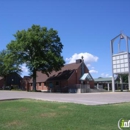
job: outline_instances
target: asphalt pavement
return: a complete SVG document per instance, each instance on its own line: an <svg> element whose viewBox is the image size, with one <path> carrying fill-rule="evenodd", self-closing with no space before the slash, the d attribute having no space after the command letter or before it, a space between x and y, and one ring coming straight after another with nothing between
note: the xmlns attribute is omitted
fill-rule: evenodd
<svg viewBox="0 0 130 130"><path fill-rule="evenodd" d="M10 91L0 90L0 100L5 100L22 99L24 98L29 99L34 99L50 101L63 102L75 103L89 105L95 105L110 104L115 103L130 102L130 92L111 92L93 93L82 93L78 94L72 93L51 93L35 92L17 91Z"/></svg>

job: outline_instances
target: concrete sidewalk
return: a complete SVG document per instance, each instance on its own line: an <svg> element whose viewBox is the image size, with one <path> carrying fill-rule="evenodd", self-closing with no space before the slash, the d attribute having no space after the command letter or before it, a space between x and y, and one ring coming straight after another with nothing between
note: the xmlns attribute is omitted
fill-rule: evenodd
<svg viewBox="0 0 130 130"><path fill-rule="evenodd" d="M8 91L0 90L0 100L15 99L27 98L32 99L37 99L50 101L65 102L75 103L89 105L99 105L106 104L117 103L126 102L130 102L130 92L114 92L116 93L111 92L95 93L86 93L78 94L66 93L68 94L62 93L50 93L34 92L18 91Z"/></svg>

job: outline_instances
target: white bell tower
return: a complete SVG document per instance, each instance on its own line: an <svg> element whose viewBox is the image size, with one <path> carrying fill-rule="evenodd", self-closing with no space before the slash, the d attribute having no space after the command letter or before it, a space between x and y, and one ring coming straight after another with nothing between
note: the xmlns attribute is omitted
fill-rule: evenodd
<svg viewBox="0 0 130 130"><path fill-rule="evenodd" d="M119 75L124 74L128 74L129 88L130 91L130 56L129 49L128 40L130 40L130 37L127 36L122 33L120 34L111 40L110 44L111 46L111 51L112 67L112 90L114 93L115 89L115 83L114 74L121 74ZM118 53L116 54L114 54L114 43L117 38L120 38L118 45ZM122 52L121 52L120 48L120 44L121 40L125 40L126 46L126 50Z"/></svg>

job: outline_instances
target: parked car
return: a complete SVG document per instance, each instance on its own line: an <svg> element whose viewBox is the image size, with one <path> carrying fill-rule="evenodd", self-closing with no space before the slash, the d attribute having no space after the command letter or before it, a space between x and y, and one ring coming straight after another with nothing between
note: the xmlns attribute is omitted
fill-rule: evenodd
<svg viewBox="0 0 130 130"><path fill-rule="evenodd" d="M11 90L11 86L3 86L3 90Z"/></svg>

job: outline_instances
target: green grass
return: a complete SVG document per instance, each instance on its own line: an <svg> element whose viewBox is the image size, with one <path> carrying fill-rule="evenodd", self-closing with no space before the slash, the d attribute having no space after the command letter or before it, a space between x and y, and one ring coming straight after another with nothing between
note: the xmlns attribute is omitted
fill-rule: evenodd
<svg viewBox="0 0 130 130"><path fill-rule="evenodd" d="M65 103L51 102L35 100L13 100L11 101L0 101L0 130L118 130L117 123L120 118L129 119L130 119L130 103L116 104L111 105L93 106L82 105L69 103Z"/></svg>

